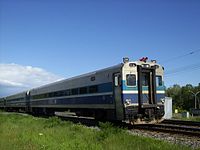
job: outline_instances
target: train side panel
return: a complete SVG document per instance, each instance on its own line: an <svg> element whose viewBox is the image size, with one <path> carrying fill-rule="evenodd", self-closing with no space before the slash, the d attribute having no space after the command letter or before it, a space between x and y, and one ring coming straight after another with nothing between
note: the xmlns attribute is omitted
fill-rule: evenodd
<svg viewBox="0 0 200 150"><path fill-rule="evenodd" d="M5 103L4 103L6 107L7 110L11 110L18 111L20 109L25 111L26 107L26 92L22 92L22 93L15 94L7 97L5 97Z"/></svg>
<svg viewBox="0 0 200 150"><path fill-rule="evenodd" d="M65 80L39 88L34 89L30 91L30 105L32 111L43 111L49 113L49 111L57 111L68 110L73 111L77 113L77 115L93 116L97 118L110 119L117 119L116 112L116 106L114 94L113 89L113 77L114 73L120 73L122 64L116 66L101 70L84 75L69 79ZM118 100L122 103L121 99ZM123 109L122 107L118 109Z"/></svg>

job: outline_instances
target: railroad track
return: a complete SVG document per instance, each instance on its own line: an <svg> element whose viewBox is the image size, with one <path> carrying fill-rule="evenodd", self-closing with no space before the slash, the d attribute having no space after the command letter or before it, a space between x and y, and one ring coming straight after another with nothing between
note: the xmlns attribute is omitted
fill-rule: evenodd
<svg viewBox="0 0 200 150"><path fill-rule="evenodd" d="M200 137L200 129L199 122L192 122L176 120L165 120L165 121L159 124L153 124L135 125L131 125L126 123L116 122L112 122L114 126L119 127L130 129L138 129L145 130L171 133L176 134L180 134L190 136ZM75 122L73 123L81 123L88 126L98 126L99 124L99 122L93 118L91 117L78 117L72 114L62 115L64 114L59 114L55 115L57 116L63 120Z"/></svg>
<svg viewBox="0 0 200 150"><path fill-rule="evenodd" d="M172 124L166 124L166 121L165 123L144 125L136 125L132 128L136 129L149 130L153 131L164 132L176 134L180 134L189 136L193 136L200 137L200 127L189 125L174 124L170 123Z"/></svg>
<svg viewBox="0 0 200 150"><path fill-rule="evenodd" d="M135 129L153 131L162 132L176 134L180 134L190 136L200 137L200 122L189 121L175 120L164 120L162 123L158 124L151 124L133 125L125 123L119 122L112 122L114 126L124 128L126 128L130 130ZM84 117L78 116L71 114L67 114L60 113L56 114L54 114L62 120L67 121L71 121L75 123L79 123L83 124L87 126L99 126L99 121L91 117ZM48 116L45 117L48 118ZM8 114L10 113L5 113Z"/></svg>
<svg viewBox="0 0 200 150"><path fill-rule="evenodd" d="M191 121L177 120L166 119L161 123L168 124L172 124L181 125L194 126L200 127L200 122L195 121Z"/></svg>

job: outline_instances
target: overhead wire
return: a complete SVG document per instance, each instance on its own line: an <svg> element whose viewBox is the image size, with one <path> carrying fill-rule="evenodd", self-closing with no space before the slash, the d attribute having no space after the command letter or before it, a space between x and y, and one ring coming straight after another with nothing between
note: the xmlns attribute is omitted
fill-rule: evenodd
<svg viewBox="0 0 200 150"><path fill-rule="evenodd" d="M200 62L197 62L199 63L187 65L182 67L176 68L168 71L167 70L165 74L166 76L166 77L180 73L188 71L188 72L192 70L192 71L200 69ZM200 49L198 49L196 50L190 51L190 52L183 55L176 56L165 60L166 61L161 61L162 63L167 62L172 62L174 61L190 55L196 54L196 53L200 52Z"/></svg>
<svg viewBox="0 0 200 150"><path fill-rule="evenodd" d="M200 52L200 49L196 49L198 50L189 51L191 52L181 55L177 56L167 59L163 61L159 61L162 63L164 63L171 62L184 57L195 54L196 53Z"/></svg>
<svg viewBox="0 0 200 150"><path fill-rule="evenodd" d="M188 71L188 72L192 70L192 71L200 69L200 63L196 63L196 64L189 65L182 67L167 71L166 71L165 75L168 76L173 75L179 73Z"/></svg>

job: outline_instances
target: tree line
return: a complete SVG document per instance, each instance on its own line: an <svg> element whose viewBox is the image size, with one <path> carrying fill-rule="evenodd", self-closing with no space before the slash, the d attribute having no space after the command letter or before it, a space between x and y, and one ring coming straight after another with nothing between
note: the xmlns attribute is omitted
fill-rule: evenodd
<svg viewBox="0 0 200 150"><path fill-rule="evenodd" d="M171 97L172 97L173 110L178 108L179 112L187 110L188 112L191 108L195 108L195 98L194 94L200 91L200 82L198 86L194 86L190 84L184 85L186 86L181 86L177 84L173 85L173 86L166 89L166 96ZM200 93L199 93L196 98L197 103L196 104L197 108L199 108L200 110Z"/></svg>

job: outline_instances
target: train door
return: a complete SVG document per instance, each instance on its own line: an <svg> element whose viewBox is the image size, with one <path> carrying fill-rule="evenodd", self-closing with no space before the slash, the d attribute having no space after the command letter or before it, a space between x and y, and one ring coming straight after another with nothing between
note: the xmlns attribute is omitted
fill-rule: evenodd
<svg viewBox="0 0 200 150"><path fill-rule="evenodd" d="M114 96L115 102L116 118L118 120L123 120L124 118L124 108L122 102L122 97L121 93L122 93L121 85L122 87L121 82L121 78L122 78L120 73L116 73L113 75L114 79L113 77L114 83Z"/></svg>
<svg viewBox="0 0 200 150"><path fill-rule="evenodd" d="M27 113L30 113L31 112L30 101L30 92L28 90L26 94L26 100L25 98L26 104L26 108L25 108Z"/></svg>
<svg viewBox="0 0 200 150"><path fill-rule="evenodd" d="M6 98L4 98L4 109L6 112Z"/></svg>
<svg viewBox="0 0 200 150"><path fill-rule="evenodd" d="M155 108L157 107L156 94L156 84L155 69L154 67L150 68L143 68L142 66L138 66L138 97L139 107L139 111L143 111L144 109L151 108Z"/></svg>

